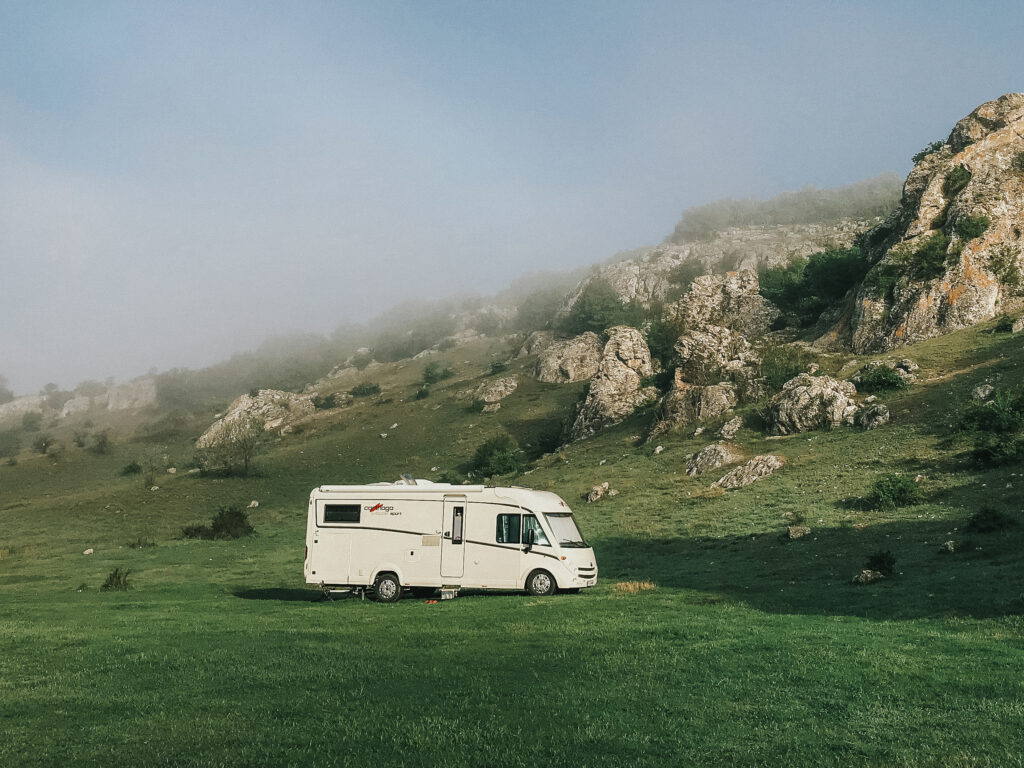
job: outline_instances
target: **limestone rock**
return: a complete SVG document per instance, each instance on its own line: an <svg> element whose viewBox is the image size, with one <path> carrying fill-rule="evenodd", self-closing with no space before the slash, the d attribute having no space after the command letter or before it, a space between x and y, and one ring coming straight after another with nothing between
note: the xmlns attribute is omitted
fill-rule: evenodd
<svg viewBox="0 0 1024 768"><path fill-rule="evenodd" d="M626 326L617 326L608 330L609 340L605 345L597 372L591 381L587 396L577 415L570 432L570 439L578 440L593 434L603 428L622 421L638 407L657 398L658 390L654 387L642 387L642 379L653 374L654 370L649 350L643 336L637 329Z"/></svg>
<svg viewBox="0 0 1024 768"><path fill-rule="evenodd" d="M783 459L775 455L767 454L756 456L744 464L734 469L711 485L728 490L743 487L770 475L775 471L783 466Z"/></svg>
<svg viewBox="0 0 1024 768"><path fill-rule="evenodd" d="M94 549L92 548L88 548L82 552L82 555L85 556L94 554Z"/></svg>
<svg viewBox="0 0 1024 768"><path fill-rule="evenodd" d="M258 500L251 500L247 508L250 509L258 508L259 504Z"/></svg>
<svg viewBox="0 0 1024 768"><path fill-rule="evenodd" d="M977 400L986 401L990 399L994 393L995 389L993 385L988 383L984 383L975 387L972 391L971 395L973 399Z"/></svg>
<svg viewBox="0 0 1024 768"><path fill-rule="evenodd" d="M804 537L810 534L811 530L809 527L800 525L787 526L787 538L790 540L796 540Z"/></svg>
<svg viewBox="0 0 1024 768"><path fill-rule="evenodd" d="M685 328L692 332L710 325L727 327L749 336L760 336L766 333L782 313L760 294L757 273L750 268L724 274L706 275L696 278L683 298L667 308L668 316L678 318Z"/></svg>
<svg viewBox="0 0 1024 768"><path fill-rule="evenodd" d="M738 432L742 425L743 421L741 417L738 416L731 419L724 424L719 433L722 438L726 440L731 440Z"/></svg>
<svg viewBox="0 0 1024 768"><path fill-rule="evenodd" d="M554 342L553 333L552 331L541 330L530 333L525 340L518 353L518 357L522 357L538 353L551 346Z"/></svg>
<svg viewBox="0 0 1024 768"><path fill-rule="evenodd" d="M604 348L598 335L590 331L573 338L562 341L553 341L547 345L540 347L539 354L535 370L535 376L539 381L551 383L568 383L590 379L598 372Z"/></svg>
<svg viewBox="0 0 1024 768"><path fill-rule="evenodd" d="M1012 333L1018 333L1024 330L1024 315L1013 322L1011 328Z"/></svg>
<svg viewBox="0 0 1024 768"><path fill-rule="evenodd" d="M87 396L78 396L70 399L65 403L60 413L60 418L66 418L72 415L85 412L89 410L93 407L95 398Z"/></svg>
<svg viewBox="0 0 1024 768"><path fill-rule="evenodd" d="M659 445L655 447L654 451L654 455L660 455L664 450L664 446L660 445Z"/></svg>
<svg viewBox="0 0 1024 768"><path fill-rule="evenodd" d="M721 441L707 446L689 461L685 473L690 476L698 475L738 461L743 457L737 446L727 442Z"/></svg>
<svg viewBox="0 0 1024 768"><path fill-rule="evenodd" d="M730 382L722 382L709 386L694 385L684 381L677 369L672 388L662 401L658 422L652 432L652 437L668 432L684 428L692 424L709 421L723 415L738 404L739 400L735 385Z"/></svg>
<svg viewBox="0 0 1024 768"><path fill-rule="evenodd" d="M776 435L786 435L818 429L832 429L843 424L851 424L858 406L853 398L857 388L851 383L826 376L816 377L802 373L785 384L781 392L774 397L769 406L768 420L770 433Z"/></svg>
<svg viewBox="0 0 1024 768"><path fill-rule="evenodd" d="M483 412L490 413L500 410L500 401L516 390L518 386L518 375L503 377L491 382L486 382L480 385L474 393L475 400L483 404Z"/></svg>
<svg viewBox="0 0 1024 768"><path fill-rule="evenodd" d="M45 396L37 395L19 397L0 405L0 422L12 422L21 420L27 412L42 412L48 408Z"/></svg>
<svg viewBox="0 0 1024 768"><path fill-rule="evenodd" d="M727 328L715 325L705 325L680 336L674 347L680 359L679 370L681 377L690 383L706 385L723 379L746 368L752 369L751 377L756 376L760 360L754 353L751 346L744 336Z"/></svg>
<svg viewBox="0 0 1024 768"><path fill-rule="evenodd" d="M886 424L890 421L890 412L887 406L879 403L874 403L862 407L857 411L854 417L854 421L855 425L866 431L875 429Z"/></svg>
<svg viewBox="0 0 1024 768"><path fill-rule="evenodd" d="M244 420L251 419L261 422L265 431L283 431L293 426L295 422L313 414L315 410L311 396L307 394L300 395L278 390L260 390L254 395L244 394L233 401L224 415L210 426L197 441L197 448L207 448L216 445L227 433L231 426Z"/></svg>
<svg viewBox="0 0 1024 768"><path fill-rule="evenodd" d="M870 584L885 579L885 576L879 571L869 569L865 569L853 577L852 581L856 584L863 585Z"/></svg>
<svg viewBox="0 0 1024 768"><path fill-rule="evenodd" d="M939 554L954 554L956 551L956 544L954 540L948 540L941 545L939 549Z"/></svg>
<svg viewBox="0 0 1024 768"><path fill-rule="evenodd" d="M107 392L107 409L113 411L137 409L156 403L156 380L152 377L142 377L124 384L110 387Z"/></svg>
<svg viewBox="0 0 1024 768"><path fill-rule="evenodd" d="M610 489L608 482L604 482L593 487L587 497L588 503L592 503L597 501L604 497L606 493L608 493Z"/></svg>
<svg viewBox="0 0 1024 768"><path fill-rule="evenodd" d="M1019 277L1024 267L1020 229L1024 214L1024 174L1013 164L1024 148L1024 94L1014 93L984 104L958 123L942 148L921 159L907 177L900 206L884 223L865 236L863 256L874 265L833 328L818 341L822 345L846 344L858 353L886 351L988 320L1020 292ZM961 228L971 220L978 221L987 217L989 224L980 234ZM963 177L964 185L950 184L957 173ZM926 245L938 258L924 258Z"/></svg>

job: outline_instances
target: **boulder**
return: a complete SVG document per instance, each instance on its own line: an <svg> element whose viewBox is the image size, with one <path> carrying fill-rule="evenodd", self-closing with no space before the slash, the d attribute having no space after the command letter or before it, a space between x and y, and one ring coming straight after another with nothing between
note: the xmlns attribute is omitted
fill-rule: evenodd
<svg viewBox="0 0 1024 768"><path fill-rule="evenodd" d="M711 325L731 328L747 336L761 336L768 332L781 314L779 310L760 294L757 273L751 268L721 274L704 275L696 278L685 295L667 308L668 315L679 320L690 332Z"/></svg>
<svg viewBox="0 0 1024 768"><path fill-rule="evenodd" d="M873 403L861 407L856 413L854 417L854 424L862 429L866 431L875 429L884 425L890 421L890 411L884 404L878 403Z"/></svg>
<svg viewBox="0 0 1024 768"><path fill-rule="evenodd" d="M738 461L743 457L737 445L721 441L707 446L687 463L686 474L690 476L700 475L704 473Z"/></svg>
<svg viewBox="0 0 1024 768"><path fill-rule="evenodd" d="M690 383L706 385L724 379L745 369L747 378L757 377L760 360L754 353L750 344L743 335L718 325L707 325L680 336L674 347L680 359L679 372L683 379Z"/></svg>
<svg viewBox="0 0 1024 768"><path fill-rule="evenodd" d="M974 400L987 401L993 396L995 389L993 385L988 383L984 383L975 387L972 391L971 395Z"/></svg>
<svg viewBox="0 0 1024 768"><path fill-rule="evenodd" d="M560 341L553 341L547 345L539 348L539 356L535 369L535 376L539 381L551 383L567 383L591 379L598 372L604 348L598 335L591 332L587 332L571 339Z"/></svg>
<svg viewBox="0 0 1024 768"><path fill-rule="evenodd" d="M856 388L852 383L827 376L814 377L808 374L801 374L785 384L782 390L770 401L768 417L769 433L776 435L786 435L818 429L832 429L843 424L851 424L858 407L854 399Z"/></svg>
<svg viewBox="0 0 1024 768"><path fill-rule="evenodd" d="M610 489L608 481L600 484L593 486L587 497L587 502L590 503L595 502L599 500L609 493Z"/></svg>
<svg viewBox="0 0 1024 768"><path fill-rule="evenodd" d="M809 527L800 525L787 526L787 538L790 540L796 540L804 537L810 534L811 530Z"/></svg>
<svg viewBox="0 0 1024 768"><path fill-rule="evenodd" d="M1012 333L1018 333L1024 330L1024 315L1013 322L1011 328Z"/></svg>
<svg viewBox="0 0 1024 768"><path fill-rule="evenodd" d="M677 369L672 388L662 401L658 422L652 432L652 437L720 417L738 404L739 400L735 385L730 382L722 382L710 386L693 385L683 380Z"/></svg>
<svg viewBox="0 0 1024 768"><path fill-rule="evenodd" d="M218 444L229 432L231 427L246 420L252 419L262 424L265 431L276 431L283 433L291 428L296 422L313 414L315 410L311 395L305 394L300 395L285 391L264 389L258 391L255 395L245 394L233 401L224 415L211 425L196 442L197 448L207 448Z"/></svg>
<svg viewBox="0 0 1024 768"><path fill-rule="evenodd" d="M738 432L742 425L743 421L741 417L738 416L731 419L724 424L718 434L725 440L731 440Z"/></svg>
<svg viewBox="0 0 1024 768"><path fill-rule="evenodd" d="M743 487L771 474L783 466L783 459L775 455L768 454L756 456L744 464L734 469L714 483L711 486L728 490Z"/></svg>
<svg viewBox="0 0 1024 768"><path fill-rule="evenodd" d="M570 440L579 440L593 434L603 428L622 421L634 412L636 408L655 399L659 393L656 387L642 387L642 378L652 375L654 371L649 349L642 335L637 329L626 326L617 326L608 330L609 339L604 348L597 372L591 381L586 399L577 414L570 431Z"/></svg>
<svg viewBox="0 0 1024 768"><path fill-rule="evenodd" d="M885 575L878 571L869 569L865 569L853 577L852 582L856 584L863 585L870 584L885 579Z"/></svg>
<svg viewBox="0 0 1024 768"><path fill-rule="evenodd" d="M549 347L554 343L553 332L545 330L531 332L527 337L519 350L518 357L522 357L538 353Z"/></svg>
<svg viewBox="0 0 1024 768"><path fill-rule="evenodd" d="M503 377L491 382L486 382L478 387L474 393L475 400L483 404L483 412L488 413L494 412L500 409L500 401L517 389L518 385L518 375Z"/></svg>

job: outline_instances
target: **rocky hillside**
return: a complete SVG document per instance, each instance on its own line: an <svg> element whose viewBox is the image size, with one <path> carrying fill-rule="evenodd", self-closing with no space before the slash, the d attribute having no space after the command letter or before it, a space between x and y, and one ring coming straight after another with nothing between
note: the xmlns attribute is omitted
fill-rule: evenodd
<svg viewBox="0 0 1024 768"><path fill-rule="evenodd" d="M1021 306L1022 278L1021 232L1024 227L1024 93L1014 93L984 104L958 122L945 142L937 142L916 157L917 162L906 181L900 205L890 218L863 238L863 251L871 268L838 321L820 341L823 346L847 346L858 352L884 351L975 324Z"/></svg>

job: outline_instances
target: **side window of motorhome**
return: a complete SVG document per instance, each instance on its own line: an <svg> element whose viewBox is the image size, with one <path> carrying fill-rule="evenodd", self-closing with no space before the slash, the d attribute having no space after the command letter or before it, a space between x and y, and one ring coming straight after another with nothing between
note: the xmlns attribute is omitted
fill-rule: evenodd
<svg viewBox="0 0 1024 768"><path fill-rule="evenodd" d="M520 537L521 515L517 514L498 514L496 526L496 543L520 543Z"/></svg>
<svg viewBox="0 0 1024 768"><path fill-rule="evenodd" d="M361 508L360 504L324 504L324 523L360 523L360 512Z"/></svg>
<svg viewBox="0 0 1024 768"><path fill-rule="evenodd" d="M463 543L464 519L464 507L460 506L453 507L453 520L452 543L456 545Z"/></svg>
<svg viewBox="0 0 1024 768"><path fill-rule="evenodd" d="M532 530L534 534L533 544L538 545L550 546L547 536L540 526L536 517L532 515L526 515L523 519L523 534L524 540L528 540L528 532Z"/></svg>

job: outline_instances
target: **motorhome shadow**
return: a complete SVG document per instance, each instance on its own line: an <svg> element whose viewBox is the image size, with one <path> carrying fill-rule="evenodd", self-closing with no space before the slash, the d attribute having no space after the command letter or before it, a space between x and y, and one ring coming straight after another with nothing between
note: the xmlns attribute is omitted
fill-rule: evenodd
<svg viewBox="0 0 1024 768"><path fill-rule="evenodd" d="M598 571L593 549L586 543L566 502L554 493L516 487L460 486L408 478L400 482L345 486L323 485L310 492L304 570L306 583L318 585L326 595L346 591L369 591L379 601L394 602L407 590L427 593L440 589L451 596L461 589L484 590L523 590L536 596L575 591L596 585Z"/></svg>

